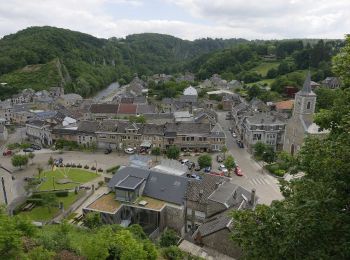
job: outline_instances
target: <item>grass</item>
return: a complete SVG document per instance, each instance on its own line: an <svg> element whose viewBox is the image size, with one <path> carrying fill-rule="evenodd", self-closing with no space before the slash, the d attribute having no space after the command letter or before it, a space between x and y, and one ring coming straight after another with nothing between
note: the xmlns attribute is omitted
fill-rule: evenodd
<svg viewBox="0 0 350 260"><path fill-rule="evenodd" d="M278 62L264 62L251 69L251 71L254 71L261 75L263 77L265 77L266 76L268 71L273 68L277 68L278 67L280 63Z"/></svg>
<svg viewBox="0 0 350 260"><path fill-rule="evenodd" d="M44 206L37 206L30 211L23 211L19 213L19 215L24 216L33 221L48 221L55 217L59 211L58 207L53 208L53 206L49 211L48 207ZM81 191L77 194L73 193L75 192L70 192L67 197L57 197L57 201L59 202L63 202L64 208L66 210L78 199L82 197L85 192L86 191Z"/></svg>
<svg viewBox="0 0 350 260"><path fill-rule="evenodd" d="M251 85L257 84L264 85L266 83L269 87L271 84L275 79L263 79L263 80L251 83L246 84L249 86L253 86Z"/></svg>
<svg viewBox="0 0 350 260"><path fill-rule="evenodd" d="M80 184L82 184L90 181L94 179L99 176L99 175L93 172L87 171L85 170L72 168L69 170L65 168L56 168L56 170L54 171L43 172L40 176L46 180L38 187L38 191L51 190L72 189ZM64 169L66 169L67 178L75 183L71 183L61 184L56 183L58 180L66 178L64 175Z"/></svg>

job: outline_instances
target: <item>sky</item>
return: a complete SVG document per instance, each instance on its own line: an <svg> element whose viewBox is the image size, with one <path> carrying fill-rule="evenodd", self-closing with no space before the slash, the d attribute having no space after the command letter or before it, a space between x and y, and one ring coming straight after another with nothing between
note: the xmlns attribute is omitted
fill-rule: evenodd
<svg viewBox="0 0 350 260"><path fill-rule="evenodd" d="M0 0L0 37L31 26L42 26L47 25L79 31L103 38L116 37L120 38L130 34L149 32L163 33L190 40L209 37L214 38L278 39L295 38L344 38L350 27L350 0L196 0L44 0Z"/></svg>

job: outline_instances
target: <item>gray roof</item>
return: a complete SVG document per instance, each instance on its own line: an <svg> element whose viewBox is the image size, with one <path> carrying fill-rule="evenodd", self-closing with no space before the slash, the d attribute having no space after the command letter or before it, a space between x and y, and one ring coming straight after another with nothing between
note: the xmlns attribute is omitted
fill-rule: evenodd
<svg viewBox="0 0 350 260"><path fill-rule="evenodd" d="M166 128L165 132L168 133L177 133L178 135L182 135L201 134L208 134L209 136L210 130L210 124L208 123L203 123L185 122L179 122L175 123L169 123L165 124L165 128Z"/></svg>
<svg viewBox="0 0 350 260"><path fill-rule="evenodd" d="M151 114L156 112L156 109L154 105L144 104L138 104L137 106L136 113L139 114Z"/></svg>
<svg viewBox="0 0 350 260"><path fill-rule="evenodd" d="M186 177L178 176L159 172L151 171L145 187L144 194L150 197L161 200L181 205L184 201L188 180Z"/></svg>
<svg viewBox="0 0 350 260"><path fill-rule="evenodd" d="M98 130L99 126L99 122L95 121L83 121L79 122L77 130L80 132L90 133L94 133Z"/></svg>
<svg viewBox="0 0 350 260"><path fill-rule="evenodd" d="M90 112L93 113L104 113L117 114L119 105L117 104L92 104L90 108Z"/></svg>
<svg viewBox="0 0 350 260"><path fill-rule="evenodd" d="M111 179L108 184L108 187L113 188L121 181L125 179L126 177L131 176L144 179L147 179L149 175L149 170L147 170L140 168L126 166L126 167L121 168L115 173Z"/></svg>
<svg viewBox="0 0 350 260"><path fill-rule="evenodd" d="M229 229L232 221L232 219L229 215L229 212L224 211L226 212L223 213L218 215L213 218L210 219L206 222L199 226L198 231L202 237L204 237L221 230L227 228Z"/></svg>
<svg viewBox="0 0 350 260"><path fill-rule="evenodd" d="M156 135L164 135L164 125L154 124L148 124L147 123L143 125L143 134Z"/></svg>
<svg viewBox="0 0 350 260"><path fill-rule="evenodd" d="M223 205L228 209L229 208L242 209L249 209L254 208L258 200L258 196L255 196L255 199L253 203L251 201L251 192L247 190L242 187L237 185L230 182L225 182L218 187L208 198L208 200L209 200L219 203Z"/></svg>
<svg viewBox="0 0 350 260"><path fill-rule="evenodd" d="M225 181L224 177L209 174L205 174L201 180L191 179L190 179L187 187L186 196L187 200L193 201L198 203L201 204L206 204L209 196L211 195L219 184Z"/></svg>
<svg viewBox="0 0 350 260"><path fill-rule="evenodd" d="M257 125L282 125L286 123L282 121L275 115L273 115L269 113L265 113L259 112L260 113L255 113L251 116L248 116L246 119L247 123Z"/></svg>
<svg viewBox="0 0 350 260"><path fill-rule="evenodd" d="M47 124L45 121L41 120L29 120L31 121L27 122L28 125L37 126L37 127L41 127Z"/></svg>
<svg viewBox="0 0 350 260"><path fill-rule="evenodd" d="M123 189L134 190L145 180L144 178L136 177L137 176L128 175L127 177L120 181L115 185L115 187Z"/></svg>

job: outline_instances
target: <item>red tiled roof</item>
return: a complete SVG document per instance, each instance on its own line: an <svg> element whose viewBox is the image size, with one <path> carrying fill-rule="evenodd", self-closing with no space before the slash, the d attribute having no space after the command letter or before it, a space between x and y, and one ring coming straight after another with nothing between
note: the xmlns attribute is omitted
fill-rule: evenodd
<svg viewBox="0 0 350 260"><path fill-rule="evenodd" d="M136 114L137 105L133 104L121 104L119 105L118 114Z"/></svg>
<svg viewBox="0 0 350 260"><path fill-rule="evenodd" d="M276 102L275 105L277 110L292 110L293 108L294 100L290 99L292 100L280 101L282 102Z"/></svg>

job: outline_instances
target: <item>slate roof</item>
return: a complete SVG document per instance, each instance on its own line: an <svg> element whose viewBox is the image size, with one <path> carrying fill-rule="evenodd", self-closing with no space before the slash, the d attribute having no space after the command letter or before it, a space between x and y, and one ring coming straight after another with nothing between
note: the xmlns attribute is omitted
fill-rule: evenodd
<svg viewBox="0 0 350 260"><path fill-rule="evenodd" d="M316 96L316 94L312 91L311 84L311 75L309 70L308 73L304 82L303 85L302 89L296 94L303 95Z"/></svg>
<svg viewBox="0 0 350 260"><path fill-rule="evenodd" d="M262 125L278 125L285 124L285 122L283 122L274 115L269 114L265 113L255 113L251 116L246 118L246 120L249 124Z"/></svg>
<svg viewBox="0 0 350 260"><path fill-rule="evenodd" d="M215 217L210 219L199 227L197 232L199 232L202 238L209 235L226 228L230 228L230 224L232 223L232 219L229 215L228 216L229 212L225 212L221 214L216 216Z"/></svg>
<svg viewBox="0 0 350 260"><path fill-rule="evenodd" d="M78 128L76 129L80 132L91 133L95 133L99 128L99 122L95 121L81 121L78 124Z"/></svg>
<svg viewBox="0 0 350 260"><path fill-rule="evenodd" d="M45 121L41 120L29 120L31 121L27 122L27 124L39 127L41 127L47 124Z"/></svg>
<svg viewBox="0 0 350 260"><path fill-rule="evenodd" d="M137 114L143 115L141 114L151 114L156 112L156 110L154 105L142 104L138 104L136 110Z"/></svg>
<svg viewBox="0 0 350 260"><path fill-rule="evenodd" d="M147 124L147 123L143 125L143 130L142 128L143 134L158 135L164 135L164 125L152 124Z"/></svg>
<svg viewBox="0 0 350 260"><path fill-rule="evenodd" d="M118 183L126 178L126 177L131 176L144 179L147 179L149 175L149 170L146 170L141 168L126 166L127 167L120 168L117 172L117 173L113 175L113 176L109 182L108 185L109 188L114 188Z"/></svg>
<svg viewBox="0 0 350 260"><path fill-rule="evenodd" d="M92 104L90 108L90 112L93 113L104 113L117 114L119 105L117 104Z"/></svg>
<svg viewBox="0 0 350 260"><path fill-rule="evenodd" d="M216 124L212 130L211 129L210 137L217 138L224 138L226 137L224 132L220 124Z"/></svg>
<svg viewBox="0 0 350 260"><path fill-rule="evenodd" d="M223 177L209 174L205 174L201 180L191 179L189 180L186 192L186 196L187 200L193 201L198 203L201 204L207 204L208 198L215 190L217 185L222 182L226 181Z"/></svg>
<svg viewBox="0 0 350 260"><path fill-rule="evenodd" d="M145 186L144 194L150 197L154 198L168 202L174 203L179 205L183 204L185 196L188 180L188 178L159 172L151 171Z"/></svg>
<svg viewBox="0 0 350 260"><path fill-rule="evenodd" d="M127 166L120 169L118 171L112 178L108 184L108 187L113 188L117 186L121 188L129 188L134 187L142 182L142 180L146 180L146 183L143 195L160 200L167 202L176 204L181 205L183 204L186 192L188 179L184 177L148 170L150 169L145 169Z"/></svg>
<svg viewBox="0 0 350 260"><path fill-rule="evenodd" d="M131 114L135 115L136 114L137 106L138 105L132 104L121 104L119 105L118 114Z"/></svg>
<svg viewBox="0 0 350 260"><path fill-rule="evenodd" d="M187 135L192 134L209 134L210 132L210 124L208 123L201 123L183 122L179 122L181 123L176 123L177 134L183 134Z"/></svg>

